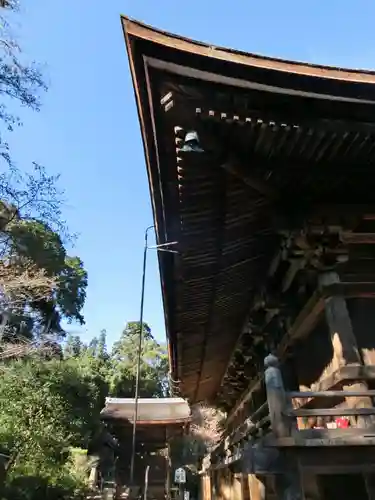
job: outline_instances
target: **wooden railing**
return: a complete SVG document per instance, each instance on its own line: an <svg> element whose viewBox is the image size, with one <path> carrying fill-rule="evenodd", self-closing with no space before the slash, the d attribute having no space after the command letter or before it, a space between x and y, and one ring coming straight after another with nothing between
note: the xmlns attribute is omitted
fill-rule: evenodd
<svg viewBox="0 0 375 500"><path fill-rule="evenodd" d="M289 437L297 431L297 417L339 417L341 416L370 417L375 415L375 407L363 407L359 408L355 407L323 408L303 408L293 409L293 399L336 398L346 399L354 397L365 398L371 398L375 397L375 390L358 391L336 390L319 391L289 392L285 390L278 359L274 355L270 355L265 358L265 382L266 386L267 400L272 431L275 437L280 438Z"/></svg>

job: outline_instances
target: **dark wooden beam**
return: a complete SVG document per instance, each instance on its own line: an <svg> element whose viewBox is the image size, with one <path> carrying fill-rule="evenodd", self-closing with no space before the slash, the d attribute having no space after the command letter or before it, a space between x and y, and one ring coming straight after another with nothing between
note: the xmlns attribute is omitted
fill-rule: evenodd
<svg viewBox="0 0 375 500"><path fill-rule="evenodd" d="M277 355L280 359L284 357L289 346L296 341L307 336L312 330L318 322L324 310L325 298L320 290L316 290L307 302L298 315L291 328L283 337L277 348Z"/></svg>
<svg viewBox="0 0 375 500"><path fill-rule="evenodd" d="M375 233L363 233L357 232L359 233L349 231L345 231L340 234L340 238L344 244L349 245L354 245L352 244L361 245L374 245L375 243Z"/></svg>
<svg viewBox="0 0 375 500"><path fill-rule="evenodd" d="M359 221L375 221L375 205L369 204L352 204L314 204L300 207L297 214L292 203L289 208L285 203L274 217L274 229L280 232L286 231L299 230L303 227L311 225L311 228L320 231L335 226L344 228L342 229L352 230ZM324 223L324 227L318 225Z"/></svg>
<svg viewBox="0 0 375 500"><path fill-rule="evenodd" d="M262 180L252 175L251 174L251 169L243 165L237 160L231 160L221 165L223 169L242 180L245 184L267 198L273 199L277 198L277 191L272 188L269 184Z"/></svg>
<svg viewBox="0 0 375 500"><path fill-rule="evenodd" d="M332 218L359 217L364 220L375 220L375 205L367 204L314 204L308 211L308 217L327 217Z"/></svg>
<svg viewBox="0 0 375 500"><path fill-rule="evenodd" d="M200 107L199 116L205 121L225 122L246 124L250 125L256 123L263 124L271 128L277 127L281 127L285 129L295 127L302 127L305 129L314 129L327 132L335 132L345 134L350 132L363 134L363 141L368 134L375 133L375 123L368 121L360 121L336 119L328 119L317 117L312 118L307 115L305 110L295 109L288 109L287 119L285 114L281 115L274 110L256 109L247 108L245 113L235 107L226 113L215 112L211 112L215 107L215 103L212 99L212 95L206 92L197 103L197 105L204 101L204 108Z"/></svg>

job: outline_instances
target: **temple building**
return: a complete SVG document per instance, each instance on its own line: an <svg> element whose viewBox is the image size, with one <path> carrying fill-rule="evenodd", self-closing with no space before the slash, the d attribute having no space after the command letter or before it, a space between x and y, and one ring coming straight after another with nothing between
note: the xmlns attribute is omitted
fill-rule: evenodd
<svg viewBox="0 0 375 500"><path fill-rule="evenodd" d="M117 459L113 461L113 480L117 487L117 491L126 497L135 498L151 498L158 499L171 498L171 490L173 483L169 449L169 444L175 437L183 434L190 421L190 409L188 404L183 398L140 398L138 402L137 421L135 430L136 436L133 465L134 471L132 481L130 477L132 448L132 434L134 430L135 400L126 398L112 398L108 397L101 413L102 418L119 444L117 455Z"/></svg>
<svg viewBox="0 0 375 500"><path fill-rule="evenodd" d="M122 21L143 139L158 245L177 241L176 253L159 252L159 259L172 377L179 382L180 394L192 404L203 401L222 409L227 413L226 427L222 442L202 461L202 500L341 499L375 499L375 429L374 422L375 366L375 73L267 58L196 42L151 28L123 17Z"/></svg>

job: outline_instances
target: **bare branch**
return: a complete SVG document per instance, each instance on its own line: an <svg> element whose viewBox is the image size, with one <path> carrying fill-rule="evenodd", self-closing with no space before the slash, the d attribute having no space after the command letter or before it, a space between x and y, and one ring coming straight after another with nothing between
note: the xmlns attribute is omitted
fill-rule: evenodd
<svg viewBox="0 0 375 500"><path fill-rule="evenodd" d="M192 407L192 422L190 428L191 434L198 438L208 446L213 446L220 440L223 430L223 426L224 414L218 409L202 404L197 404Z"/></svg>
<svg viewBox="0 0 375 500"><path fill-rule="evenodd" d="M18 258L13 262L10 260L4 261L0 261L0 298L7 306L7 308L14 307L19 304L25 304L31 301L46 299L50 298L57 285L56 279L51 277L47 276L44 269L39 269L36 265L26 258Z"/></svg>

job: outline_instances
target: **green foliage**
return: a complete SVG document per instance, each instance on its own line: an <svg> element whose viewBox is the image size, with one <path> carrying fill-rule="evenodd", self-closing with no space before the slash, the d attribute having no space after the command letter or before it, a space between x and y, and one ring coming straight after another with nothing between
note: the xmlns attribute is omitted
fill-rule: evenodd
<svg viewBox="0 0 375 500"><path fill-rule="evenodd" d="M87 444L90 435L98 421L99 412L101 408L98 399L98 388L90 377L80 371L79 366L68 361L51 360L47 362L40 359L25 361L16 361L7 366L2 375L2 383L0 389L0 442L8 449L17 454L17 467L21 467L29 473L37 473L47 466L60 466L65 460L66 446Z"/></svg>
<svg viewBox="0 0 375 500"><path fill-rule="evenodd" d="M71 452L71 446L87 446L90 436L98 426L99 416L107 390L106 379L96 370L97 366L88 359L70 356L63 360L56 336L45 338L45 333L62 334L61 320L84 322L82 310L86 296L87 276L81 260L77 257L67 255L66 245L74 239L69 233L62 215L63 193L58 187L58 176L49 176L44 168L34 163L32 171L22 173L14 164L5 135L21 124L17 116L9 112L7 106L11 100L38 112L40 106L39 94L47 89L37 64L28 64L12 34L6 13L17 9L19 0L6 0L6 9L0 8L0 95L2 99L0 106L0 158L4 163L0 175L0 354L4 354L10 342L17 342L14 352L22 352L23 360L15 361L11 356L0 365L2 381L0 388L0 442L2 447L11 454L13 461L0 498L12 500L62 500L86 498L85 470L77 461L77 454ZM35 349L49 344L49 356L31 358L28 345Z"/></svg>
<svg viewBox="0 0 375 500"><path fill-rule="evenodd" d="M111 389L113 395L133 397L139 335L139 322L128 323L109 355L107 351L105 329L85 345L78 336L69 335L63 345L63 359L26 358L0 365L2 380L0 388L0 442L4 451L10 453L14 460L7 478L3 498L39 500L78 498L85 493L89 466L85 451L101 429L100 412ZM144 324L145 339L141 360L141 392L144 396L156 397L165 395L168 366L165 348L155 341L149 327Z"/></svg>
<svg viewBox="0 0 375 500"><path fill-rule="evenodd" d="M84 319L81 313L86 297L87 277L87 273L84 268L81 259L77 257L66 257L65 260L64 265L59 275L58 284L56 295L56 302L59 308L61 315L69 321L75 320L84 325Z"/></svg>
<svg viewBox="0 0 375 500"><path fill-rule="evenodd" d="M112 360L110 384L111 390L111 394L116 397L134 397L134 391L138 357L140 326L139 322L128 322L118 342L114 344L112 352ZM168 359L166 347L155 340L151 333L150 327L144 322L143 329L143 336L141 362L140 369L140 397L160 397L167 396L168 388L167 378L168 370Z"/></svg>
<svg viewBox="0 0 375 500"><path fill-rule="evenodd" d="M13 219L10 223L6 225L3 232L8 236L11 247L9 250L11 255L23 256L32 260L37 266L46 270L49 275L58 274L61 272L65 264L65 250L60 237L57 233L51 230L45 223L35 220L21 219L18 217Z"/></svg>
<svg viewBox="0 0 375 500"><path fill-rule="evenodd" d="M40 359L33 359L28 361L15 361L5 367L2 374L2 383L0 389L0 441L5 449L10 451L15 458L7 483L9 491L13 491L14 498L36 498L41 499L54 498L54 494L65 492L69 496L57 496L56 498L71 498L75 488L83 489L85 485L85 475L81 469L73 466L78 464L70 452L71 446L80 446L87 447L90 437L99 425L99 414L104 402L96 378L87 373L73 358L64 361L52 360L47 362ZM34 483L40 493L39 497L22 496L23 489L27 483Z"/></svg>

